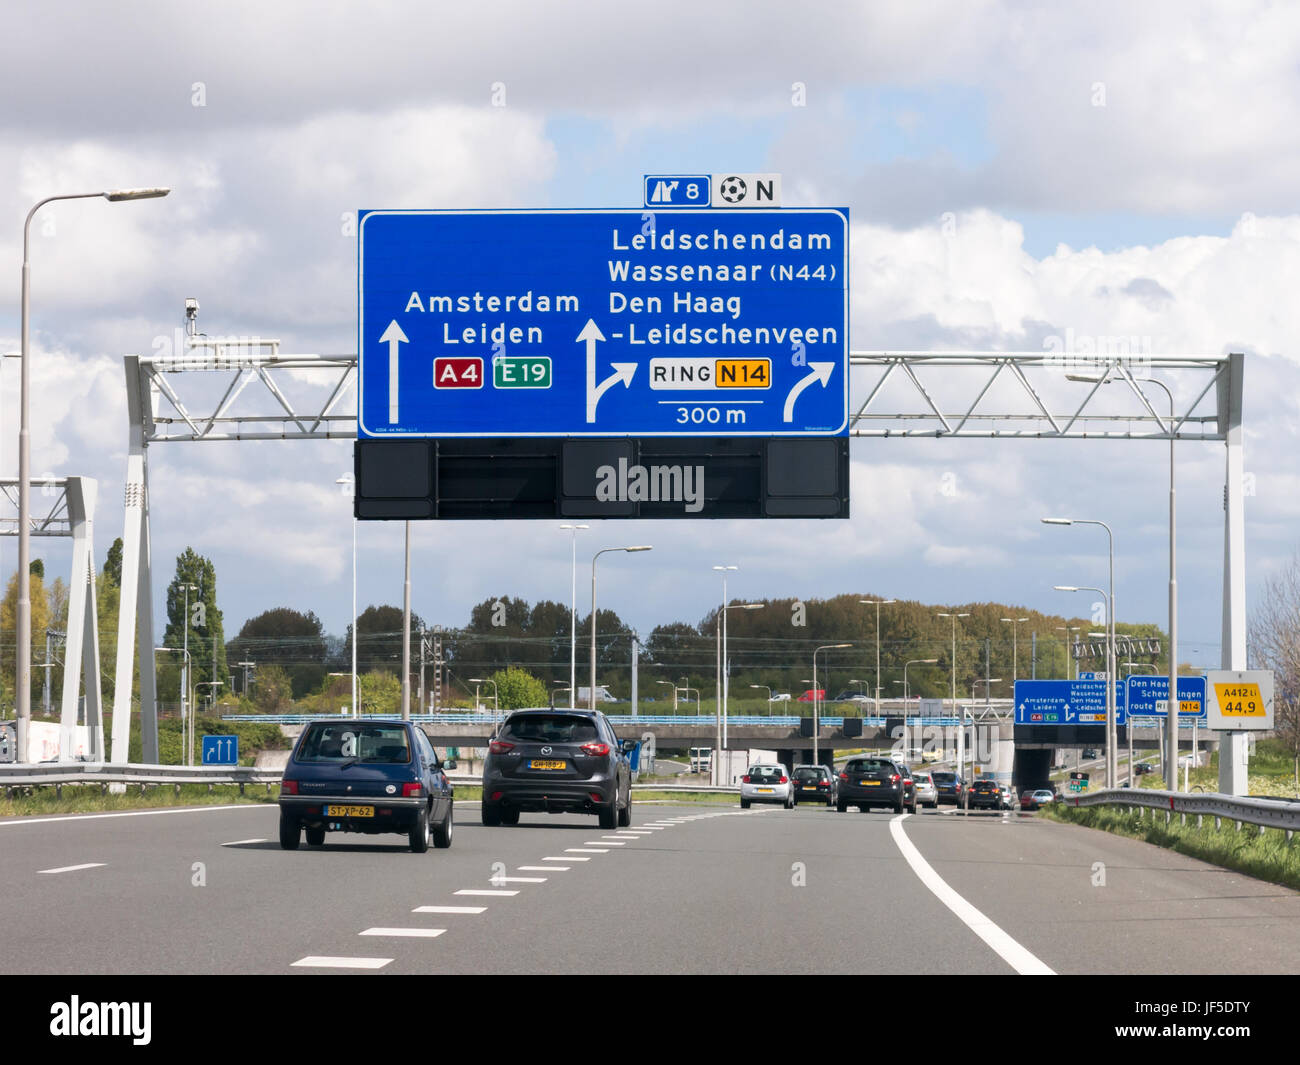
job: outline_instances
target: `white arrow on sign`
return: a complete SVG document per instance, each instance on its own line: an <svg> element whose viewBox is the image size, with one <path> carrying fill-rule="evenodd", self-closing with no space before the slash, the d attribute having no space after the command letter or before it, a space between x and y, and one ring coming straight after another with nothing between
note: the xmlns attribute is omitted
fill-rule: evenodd
<svg viewBox="0 0 1300 1065"><path fill-rule="evenodd" d="M576 339L586 344L586 375L587 389L586 421L593 424L596 419L596 408L601 397L615 384L621 381L626 388L630 386L637 367L637 363L611 363L616 372L597 386L596 381L597 358L596 349L597 342L607 339L593 320L590 318Z"/></svg>
<svg viewBox="0 0 1300 1065"><path fill-rule="evenodd" d="M399 420L399 374L399 344L410 341L394 318L379 339L379 343L387 343L389 347L389 423L394 424Z"/></svg>
<svg viewBox="0 0 1300 1065"><path fill-rule="evenodd" d="M793 386L786 399L783 414L783 421L788 423L793 422L793 414L795 401L801 393L815 381L819 381L824 389L829 383L830 378L835 368L835 364L830 362L813 362L808 364L812 372Z"/></svg>

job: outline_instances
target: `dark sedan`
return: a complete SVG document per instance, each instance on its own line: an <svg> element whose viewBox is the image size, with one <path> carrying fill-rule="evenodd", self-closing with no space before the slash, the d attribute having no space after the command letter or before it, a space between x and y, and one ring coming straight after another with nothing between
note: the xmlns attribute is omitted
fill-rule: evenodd
<svg viewBox="0 0 1300 1065"><path fill-rule="evenodd" d="M900 814L907 808L914 815L917 811L915 786L906 767L889 759L873 757L852 758L840 773L836 809L843 814L849 806L857 806L864 814L874 807L886 807Z"/></svg>
<svg viewBox="0 0 1300 1065"><path fill-rule="evenodd" d="M793 768L793 777L795 786L794 795L795 804L806 801L818 801L830 807L836 803L838 778L828 767L820 765L800 765Z"/></svg>
<svg viewBox="0 0 1300 1065"><path fill-rule="evenodd" d="M285 767L280 794L280 845L286 850L298 849L304 828L309 846L322 846L327 832L406 833L411 851L426 852L431 842L440 849L451 846L453 826L453 790L427 736L412 722L336 718L307 724Z"/></svg>
<svg viewBox="0 0 1300 1065"><path fill-rule="evenodd" d="M968 791L967 805L969 809L987 809L1000 810L1002 806L1002 790L996 781L989 779L980 779L973 782Z"/></svg>
<svg viewBox="0 0 1300 1065"><path fill-rule="evenodd" d="M626 827L631 824L631 768L626 754L634 742L621 743L605 715L597 710L518 710L509 716L490 745L483 772L482 821L485 826L516 825L522 811L554 813L597 813L601 828Z"/></svg>
<svg viewBox="0 0 1300 1065"><path fill-rule="evenodd" d="M935 771L931 774L935 786L938 805L961 805L965 788L964 781L955 772L947 771Z"/></svg>

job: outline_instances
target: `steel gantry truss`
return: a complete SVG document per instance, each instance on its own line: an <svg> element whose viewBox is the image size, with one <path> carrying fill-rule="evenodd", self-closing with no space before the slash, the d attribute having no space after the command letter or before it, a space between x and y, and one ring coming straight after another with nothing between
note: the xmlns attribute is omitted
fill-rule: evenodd
<svg viewBox="0 0 1300 1065"><path fill-rule="evenodd" d="M61 700L59 760L72 761L78 756L76 733L80 695L84 686L84 722L89 732L89 746L82 754L93 760L103 760L104 750L93 523L97 492L97 480L75 476L64 478L47 478L31 483L31 491L42 498L29 501L31 536L70 537L73 543L69 583L68 618L65 635L65 665ZM15 478L0 479L0 535L17 537L19 528L19 481ZM22 751L19 760L26 761L28 752ZM80 658L81 670L75 666Z"/></svg>
<svg viewBox="0 0 1300 1065"><path fill-rule="evenodd" d="M1245 580L1241 401L1244 359L1243 355L1151 355L1129 352L973 352L857 351L850 356L850 395L863 397L850 408L851 437L1212 441L1226 444L1223 628L1223 668L1245 670ZM281 355L278 340L190 338L182 355L125 357L129 426L120 635L137 631L142 650L141 715L144 759L157 760L157 733L154 683L147 449L151 442L350 439L355 437L356 355ZM119 638L113 720L113 760L125 762L129 730L133 640ZM1193 397L1172 420L1152 407L1139 382L1149 372L1173 376L1178 394ZM287 380L307 381L316 388L311 405L293 404ZM188 376L205 382L201 397L182 394Z"/></svg>

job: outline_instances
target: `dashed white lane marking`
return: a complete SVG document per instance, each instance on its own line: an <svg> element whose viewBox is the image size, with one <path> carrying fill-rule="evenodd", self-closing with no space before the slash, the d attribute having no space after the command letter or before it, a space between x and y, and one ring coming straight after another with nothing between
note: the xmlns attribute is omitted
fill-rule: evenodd
<svg viewBox="0 0 1300 1065"><path fill-rule="evenodd" d="M223 843L222 846L230 847L267 842L266 838L253 838Z"/></svg>
<svg viewBox="0 0 1300 1065"><path fill-rule="evenodd" d="M70 866L46 869L37 871L40 874L55 874L99 867L103 867L107 863L86 863Z"/></svg>
<svg viewBox="0 0 1300 1065"><path fill-rule="evenodd" d="M604 839L595 841L588 841L587 846L602 847L620 847L626 845L627 840L621 840Z"/></svg>
<svg viewBox="0 0 1300 1065"><path fill-rule="evenodd" d="M472 915L486 912L486 907L470 906L429 905L415 908L412 912L417 913L452 914L459 914Z"/></svg>
<svg viewBox="0 0 1300 1065"><path fill-rule="evenodd" d="M610 842L619 841L625 842L629 840L635 840L641 837L630 835L601 836L602 841L606 841Z"/></svg>
<svg viewBox="0 0 1300 1065"><path fill-rule="evenodd" d="M566 854L601 854L608 853L608 849L596 848L565 848Z"/></svg>
<svg viewBox="0 0 1300 1065"><path fill-rule="evenodd" d="M433 938L441 935L447 930L438 928L425 928L409 927L405 928L389 927L372 927L357 934L365 936L407 937Z"/></svg>
<svg viewBox="0 0 1300 1065"><path fill-rule="evenodd" d="M649 831L633 830L626 834L632 837L639 838L653 834Z"/></svg>
<svg viewBox="0 0 1300 1065"><path fill-rule="evenodd" d="M948 885L930 865L904 832L902 823L908 814L891 817L890 832L904 857L923 884L954 914L1020 975L1055 975L1054 971L1019 943Z"/></svg>
<svg viewBox="0 0 1300 1065"><path fill-rule="evenodd" d="M492 878L491 882L495 884L520 883L546 883L546 877L523 877L501 876L496 876Z"/></svg>
<svg viewBox="0 0 1300 1065"><path fill-rule="evenodd" d="M453 893L458 896L487 896L508 897L518 895L520 891L512 889L460 889Z"/></svg>
<svg viewBox="0 0 1300 1065"><path fill-rule="evenodd" d="M518 870L523 872L532 871L543 871L547 872L556 871L569 871L569 866L540 866L527 865L518 867Z"/></svg>
<svg viewBox="0 0 1300 1065"><path fill-rule="evenodd" d="M377 970L393 962L391 958L308 956L291 964L295 967L311 967Z"/></svg>
<svg viewBox="0 0 1300 1065"><path fill-rule="evenodd" d="M143 816L154 816L183 813L204 813L237 810L257 810L276 809L268 804L257 803L222 806L172 809L156 809L98 814L70 815L36 818L22 817L0 821L0 828L22 825L43 824L56 822ZM94 780L93 774L86 779Z"/></svg>
<svg viewBox="0 0 1300 1065"><path fill-rule="evenodd" d="M551 862L583 862L591 860L586 857L569 856L563 857L547 856L540 860Z"/></svg>

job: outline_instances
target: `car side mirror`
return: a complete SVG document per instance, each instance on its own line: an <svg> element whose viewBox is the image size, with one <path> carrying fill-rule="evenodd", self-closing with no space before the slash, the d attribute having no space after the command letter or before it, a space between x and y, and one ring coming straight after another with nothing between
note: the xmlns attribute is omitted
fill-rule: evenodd
<svg viewBox="0 0 1300 1065"><path fill-rule="evenodd" d="M457 768L457 763L454 759L445 762L443 768L447 770L452 770Z"/></svg>
<svg viewBox="0 0 1300 1065"><path fill-rule="evenodd" d="M636 749L637 741L629 739L625 739L621 741L620 746L622 753L626 754L630 754Z"/></svg>

